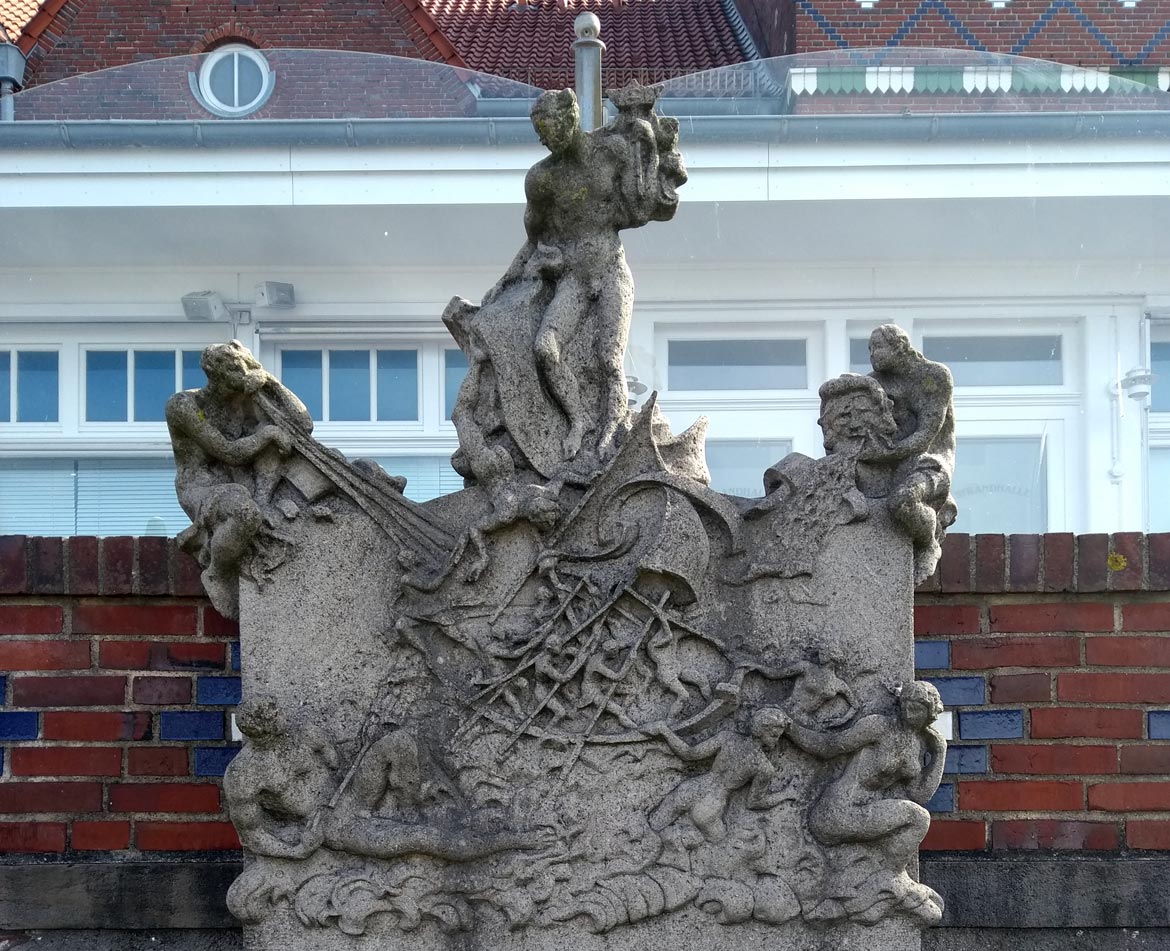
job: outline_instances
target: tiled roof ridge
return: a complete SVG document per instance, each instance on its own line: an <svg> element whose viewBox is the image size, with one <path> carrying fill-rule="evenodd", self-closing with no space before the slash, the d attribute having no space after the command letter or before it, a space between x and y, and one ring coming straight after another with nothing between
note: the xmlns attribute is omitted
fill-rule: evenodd
<svg viewBox="0 0 1170 951"><path fill-rule="evenodd" d="M440 54L447 65L466 68L467 64L440 28L435 20L426 9L419 0L399 0L400 4L413 18L426 37Z"/></svg>

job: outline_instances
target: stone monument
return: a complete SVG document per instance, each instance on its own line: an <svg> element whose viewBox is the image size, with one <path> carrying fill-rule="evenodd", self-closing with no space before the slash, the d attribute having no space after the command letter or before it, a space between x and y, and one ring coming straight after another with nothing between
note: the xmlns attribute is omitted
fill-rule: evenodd
<svg viewBox="0 0 1170 951"><path fill-rule="evenodd" d="M532 116L548 155L527 173L526 244L478 306L456 297L442 317L470 363L453 413L465 490L419 505L403 496L405 483L369 460L349 460L315 441L306 408L238 343L209 346L203 357L208 386L173 396L167 411L178 467L178 497L194 523L180 542L199 559L212 603L241 622L244 700L236 715L246 743L225 776L226 797L247 858L228 898L252 950L281 951L396 949L655 951L666 948L907 951L942 913L940 896L915 880L917 848L930 822L925 807L942 773L946 742L930 725L942 708L934 687L913 680L913 584L931 572L955 508L949 492L954 446L950 372L920 355L896 326L879 327L871 338L872 375L846 374L820 387L824 458L791 454L764 473L763 499L730 498L709 488L702 421L676 436L651 399L631 412L622 366L634 294L619 231L672 218L686 173L678 148L678 123L654 113L657 88L633 86L609 93L617 118L596 132L581 131L573 92L545 93Z"/></svg>

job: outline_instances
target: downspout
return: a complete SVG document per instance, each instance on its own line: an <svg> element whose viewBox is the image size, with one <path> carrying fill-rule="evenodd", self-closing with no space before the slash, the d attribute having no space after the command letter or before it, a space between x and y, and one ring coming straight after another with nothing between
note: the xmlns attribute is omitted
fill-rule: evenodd
<svg viewBox="0 0 1170 951"><path fill-rule="evenodd" d="M22 88L24 81L27 61L24 55L16 45L12 43L6 30L0 25L0 36L3 40L0 44L0 122L14 122L14 104L12 96Z"/></svg>

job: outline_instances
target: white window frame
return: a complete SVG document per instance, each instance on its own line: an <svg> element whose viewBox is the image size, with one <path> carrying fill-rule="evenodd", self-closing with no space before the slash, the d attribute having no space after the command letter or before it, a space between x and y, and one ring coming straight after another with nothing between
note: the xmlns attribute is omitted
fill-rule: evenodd
<svg viewBox="0 0 1170 951"><path fill-rule="evenodd" d="M175 393L183 390L183 376L182 355L184 351L201 350L207 345L162 344L148 343L112 344L102 343L98 344L81 344L79 348L78 361L80 376L78 384L80 402L78 410L78 421L79 431L100 433L114 431L127 427L156 429L161 426L166 427L165 420L134 420L135 389L135 351L170 352L175 355ZM119 421L89 421L88 416L88 391L87 356L88 352L123 352L127 354L127 419Z"/></svg>
<svg viewBox="0 0 1170 951"><path fill-rule="evenodd" d="M8 438L32 438L57 436L62 432L66 413L65 389L67 380L64 353L65 348L59 343L38 342L23 338L2 344L0 351L10 353L9 403L10 407L9 421L0 421L0 435L5 437L0 444L8 443ZM57 352L58 364L57 422L18 422L18 356L19 352Z"/></svg>
<svg viewBox="0 0 1170 951"><path fill-rule="evenodd" d="M190 74L192 91L203 108L215 115L225 118L238 118L249 115L263 107L274 90L276 74L259 49L240 43L231 43L218 48L207 54L196 73ZM225 104L214 95L211 84L211 73L219 63L231 56L241 56L250 60L258 67L262 75L261 91L255 99L242 106ZM236 91L238 95L238 67L236 73Z"/></svg>

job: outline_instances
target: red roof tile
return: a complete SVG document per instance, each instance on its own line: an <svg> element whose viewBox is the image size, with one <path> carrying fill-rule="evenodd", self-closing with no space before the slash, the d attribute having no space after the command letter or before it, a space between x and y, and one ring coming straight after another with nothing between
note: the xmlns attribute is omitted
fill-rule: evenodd
<svg viewBox="0 0 1170 951"><path fill-rule="evenodd" d="M753 59L740 43L728 11L731 0L529 0L523 4L510 0L420 0L469 67L544 88L559 88L573 85L571 45L574 39L573 21L580 12L591 9L602 21L601 39L609 46L603 57L603 82L608 86L620 86L632 79L649 82Z"/></svg>
<svg viewBox="0 0 1170 951"><path fill-rule="evenodd" d="M25 25L33 16L40 5L40 0L0 0L0 22L7 32L10 38L14 42L23 30Z"/></svg>

